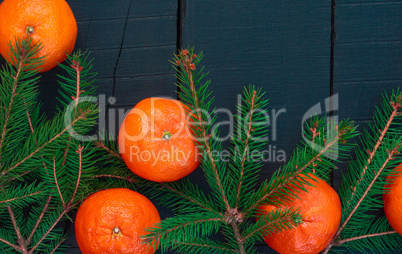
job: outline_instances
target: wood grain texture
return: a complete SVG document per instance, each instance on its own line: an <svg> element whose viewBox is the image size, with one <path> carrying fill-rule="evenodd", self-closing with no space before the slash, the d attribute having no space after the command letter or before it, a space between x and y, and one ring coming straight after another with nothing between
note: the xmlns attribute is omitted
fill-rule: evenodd
<svg viewBox="0 0 402 254"><path fill-rule="evenodd" d="M243 91L243 87L251 83L267 91L266 97L270 99L269 108L272 117L273 112L286 111L278 115L276 125L276 141L272 137L273 128L271 128L271 145L275 145L277 151L284 150L288 159L301 137L301 123L304 113L317 103L322 102L329 96L330 52L330 46L331 6L330 1L272 1L256 2L234 1L229 5L224 1L185 1L185 11L183 33L183 46L192 45L196 50L202 50L205 55L203 63L210 72L209 77L212 81L211 88L216 99L215 107L228 109L234 113L234 107L237 102L237 95ZM267 163L262 175L263 178L268 177L282 163L272 162ZM223 116L219 120L226 121Z"/></svg>
<svg viewBox="0 0 402 254"><path fill-rule="evenodd" d="M177 12L177 0L120 0L110 1L88 0L84 1L68 0L67 1L73 10L77 21L100 20L107 20L126 19L126 13L131 2L131 7L129 11L129 18L159 17L170 16L175 16Z"/></svg>
<svg viewBox="0 0 402 254"><path fill-rule="evenodd" d="M336 37L337 43L367 43L398 41L402 41L402 29L397 25L402 23L402 1L392 2L383 1L381 4L371 4L367 3L363 4L336 4Z"/></svg>
<svg viewBox="0 0 402 254"><path fill-rule="evenodd" d="M383 0L385 1L379 0L336 0L336 4L337 6L344 5L367 5L365 4L374 5L379 5L393 3L397 3L400 1L398 0Z"/></svg>
<svg viewBox="0 0 402 254"><path fill-rule="evenodd" d="M402 1L338 1L335 14L335 24L336 36L334 54L335 63L334 68L334 92L339 94L340 101L339 108L339 114L341 118L350 118L356 120L367 120L372 118L374 106L381 102L381 95L384 91L389 93L401 85L402 77Z"/></svg>
<svg viewBox="0 0 402 254"><path fill-rule="evenodd" d="M165 17L132 18L127 19L127 26L126 31L127 35L124 42L127 48L154 47L170 45L176 45L176 34L169 31L176 28L176 16L167 16ZM96 50L119 49L126 20L122 19L117 20L103 20L79 22L78 25L80 29L77 38L77 44L89 49L92 51ZM100 38L105 38L101 40Z"/></svg>
<svg viewBox="0 0 402 254"><path fill-rule="evenodd" d="M391 80L387 81L362 81L343 83L337 83L334 85L336 93L339 93L339 115L341 119L350 118L356 121L368 120L372 120L375 110L375 106L379 105L382 101L382 96L384 93L391 94L393 90L394 90L401 86L402 80Z"/></svg>

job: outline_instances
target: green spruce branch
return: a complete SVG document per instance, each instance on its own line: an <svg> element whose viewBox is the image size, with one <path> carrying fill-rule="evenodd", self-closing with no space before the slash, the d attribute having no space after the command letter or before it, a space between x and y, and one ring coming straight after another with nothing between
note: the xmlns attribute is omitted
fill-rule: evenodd
<svg viewBox="0 0 402 254"><path fill-rule="evenodd" d="M93 85L95 74L92 70L92 65L87 52L78 51L68 56L65 64L59 66L66 72L66 76L59 75L60 97L61 106L54 117L48 120L40 110L37 85L39 81L38 71L44 59L35 57L41 47L39 43L34 45L29 38L17 39L15 45L9 44L12 61L5 64L0 72L1 83L0 88L0 167L0 253L58 253L66 247L62 245L66 237L63 226L70 219L69 214L92 192L112 186L122 186L121 182L103 180L104 176L110 174L111 169L102 169L100 165L120 165L120 171L123 172L121 160L99 157L103 151L93 142L86 142L86 136L95 126L99 109L95 100L87 99L96 94Z"/></svg>
<svg viewBox="0 0 402 254"><path fill-rule="evenodd" d="M397 232L392 229L385 217L378 218L372 211L380 211L383 207L382 195L384 192L384 185L386 177L394 174L393 169L402 162L402 158L399 155L402 149L402 130L400 129L402 105L402 94L398 91L394 91L390 97L384 94L384 99L380 107L377 106L373 120L364 131L360 141L360 145L354 151L356 159L350 162L347 170L342 177L342 184L339 190L342 202L342 218L341 225L333 239L324 252L327 253L331 248L338 249L341 245L353 251L359 251L363 252L367 250L378 251L382 253L389 252L393 250L400 250L402 243L402 238ZM363 220L368 223L362 223Z"/></svg>
<svg viewBox="0 0 402 254"><path fill-rule="evenodd" d="M259 207L264 204L279 204L292 198L297 198L296 192L305 190L304 185L312 172L327 178L330 170L334 168L334 153L339 154L338 158L343 158L352 146L345 141L356 136L355 126L349 121L344 121L338 124L333 123L328 132L325 118L312 117L305 127L306 137L287 164L275 172L270 181L266 181L258 186L259 174L263 164L263 156L249 156L257 154L267 145L267 117L266 110L267 102L261 89L250 86L244 90L241 102L237 107L235 131L231 139L230 159L228 163L221 158L222 144L214 137L219 137L219 130L215 127L216 117L209 114L215 110L212 106L214 100L208 88L210 81L203 81L206 75L203 68L198 66L204 55L196 55L192 49L181 51L172 62L177 67L177 77L179 81L180 99L187 106L193 132L202 157L201 167L212 192L206 195L198 186L186 178L172 183L155 184L148 193L161 199L161 203L173 208L177 216L163 221L149 232L144 238L147 242L154 243L158 242L162 251L173 249L181 253L255 253L254 243L263 239L263 235L269 235L279 231L291 229L302 223L301 215L294 209L279 209L262 216L257 222L253 222L258 215ZM211 240L217 234L221 234L226 241Z"/></svg>

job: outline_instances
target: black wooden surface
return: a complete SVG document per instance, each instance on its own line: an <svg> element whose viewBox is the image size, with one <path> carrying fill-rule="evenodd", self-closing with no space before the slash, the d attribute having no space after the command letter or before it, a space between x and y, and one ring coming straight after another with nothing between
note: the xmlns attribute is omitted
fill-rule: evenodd
<svg viewBox="0 0 402 254"><path fill-rule="evenodd" d="M342 0L336 2L335 21L336 33L334 47L334 93L339 93L339 109L338 114L340 118L350 118L363 127L371 121L375 108L381 101L383 92L389 93L402 84L402 1L361 1L357 0L351 1ZM339 185L339 171L334 171L335 185Z"/></svg>
<svg viewBox="0 0 402 254"><path fill-rule="evenodd" d="M210 72L209 77L212 81L211 88L216 99L215 107L224 108L234 112L238 96L245 85L254 84L265 89L270 100L270 116L276 119L276 123L271 122L270 143L271 154L285 154L288 159L301 137L301 125L304 114L313 106L320 102L325 112L324 100L335 93L339 95L339 108L333 113L341 118L351 118L362 124L370 120L375 106L381 101L381 92L395 89L402 82L402 1L338 0L315 1L311 0L232 1L214 0L117 0L113 1L97 0L68 0L78 22L78 35L76 48L91 50L95 68L98 73L97 92L108 100L111 96L108 118L103 120L109 124L109 130L116 132L126 112L142 99L153 96L176 97L174 70L168 61L180 46L194 46L196 51L203 51L205 55L203 63ZM62 72L59 67L43 75L40 88L44 111L51 113L57 104L55 97L58 87L55 74ZM261 178L268 178L282 162L272 155L272 160L265 164ZM73 228L71 224L65 230L70 237L66 243L71 246L67 253L80 253L75 241ZM202 185L202 171L197 169L190 177ZM262 242L258 248L260 253L275 253ZM171 212L159 206L162 218L171 217ZM220 112L217 119L227 121L231 116ZM339 172L335 172L334 184L339 184ZM227 135L228 126L223 126L222 135ZM334 29L331 38L331 24Z"/></svg>
<svg viewBox="0 0 402 254"><path fill-rule="evenodd" d="M238 97L242 93L244 85L253 84L266 90L266 97L270 99L269 107L271 118L276 115L276 126L272 121L270 138L271 150L275 145L275 150L278 154L283 150L288 158L301 136L301 123L303 115L309 108L318 102L322 101L330 95L329 83L330 69L330 49L331 5L330 1L285 1L281 0L267 1L234 1L228 6L227 1L217 0L208 0L204 1L185 1L185 6L183 29L183 45L194 45L196 49L202 50L206 55L204 63L211 72L209 77L212 81L211 87L216 98L216 107L229 109L234 112ZM272 159L266 166L261 177L268 177L282 162ZM226 115L222 114L222 121L227 120Z"/></svg>

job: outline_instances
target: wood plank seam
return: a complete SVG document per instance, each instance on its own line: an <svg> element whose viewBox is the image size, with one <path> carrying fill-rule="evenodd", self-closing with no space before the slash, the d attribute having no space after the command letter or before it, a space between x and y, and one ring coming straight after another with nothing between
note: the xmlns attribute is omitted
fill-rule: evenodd
<svg viewBox="0 0 402 254"><path fill-rule="evenodd" d="M112 97L116 96L115 95L116 79L116 74L118 65L121 55L123 48L126 31L127 26L128 22L129 15L131 7L133 1L131 0L130 1L127 12L125 24L124 25L122 38L120 47L117 59L116 60L116 61L113 74L113 82L112 93ZM108 104L106 108L106 114L108 113L109 105L110 107L110 102L108 102Z"/></svg>

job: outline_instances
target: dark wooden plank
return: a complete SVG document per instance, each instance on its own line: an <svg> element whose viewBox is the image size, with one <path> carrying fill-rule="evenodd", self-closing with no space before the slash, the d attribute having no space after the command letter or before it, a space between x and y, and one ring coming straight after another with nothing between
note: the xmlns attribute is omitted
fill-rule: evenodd
<svg viewBox="0 0 402 254"><path fill-rule="evenodd" d="M168 45L164 47L129 48L123 48L118 62L117 60L118 56L118 49L106 50L98 50L91 52L91 57L97 60L94 63L94 69L98 74L97 78L113 78L114 76L119 78L126 77L134 77L148 75L156 76L160 74L164 75L169 74L174 75L174 70L168 61L170 60L175 50L175 45ZM114 69L116 64L118 64L116 71ZM174 89L172 89L173 93Z"/></svg>
<svg viewBox="0 0 402 254"><path fill-rule="evenodd" d="M381 2L369 1L337 1L335 28L336 32L334 76L334 91L339 94L339 116L348 117L355 120L364 120L371 119L374 107L381 102L381 94L385 91L389 93L401 84L402 76L402 29L402 15L402 1L385 1Z"/></svg>
<svg viewBox="0 0 402 254"><path fill-rule="evenodd" d="M159 47L133 48L123 49L120 59L118 68L116 74L117 77L131 77L149 75L157 76L159 74L170 74L174 75L175 71L174 70L169 62L173 55L176 49L175 45L168 45L163 47ZM171 89L174 93L175 88Z"/></svg>
<svg viewBox="0 0 402 254"><path fill-rule="evenodd" d="M394 2L378 4L347 4L345 5L341 4L337 5L335 14L336 26L336 40L337 44L348 43L371 42L398 41L402 41L402 31L401 27L396 25L402 23L402 1Z"/></svg>
<svg viewBox="0 0 402 254"><path fill-rule="evenodd" d="M301 137L301 123L303 115L310 107L323 100L329 96L330 49L331 5L330 1L266 1L262 2L244 1L233 1L229 6L226 1L219 0L209 1L184 1L185 11L183 33L183 46L194 46L196 51L202 51L206 54L203 63L211 71L209 77L212 81L211 87L216 97L215 105L219 108L225 108L235 113L234 106L237 101L237 97L242 91L244 85L253 84L262 87L267 91L266 97L270 99L269 107L272 116L272 110L282 110L277 119L276 140L271 136L271 145L275 145L277 151L284 150L288 159ZM267 163L262 177L268 176L280 163L271 162Z"/></svg>
<svg viewBox="0 0 402 254"><path fill-rule="evenodd" d="M116 101L115 106L122 105L134 105L139 102L139 101L148 97L168 97L176 99L176 94L171 92L175 87L176 78L170 74L165 75L151 76L147 76L132 78L122 78L118 80L119 84L116 88L116 92L115 94L116 98L120 98L120 100Z"/></svg>
<svg viewBox="0 0 402 254"><path fill-rule="evenodd" d="M177 17L175 16L169 16L165 17L156 17L139 19L135 19L131 22L128 22L126 32L131 35L125 40L125 44L132 47L150 47L170 45L176 45L177 33L176 35Z"/></svg>
<svg viewBox="0 0 402 254"><path fill-rule="evenodd" d="M129 18L138 17L152 17L175 16L177 12L177 0L171 0L117 0L112 2L108 1L90 0L85 1L67 0L72 9L77 20L78 21L101 20L107 20L126 19L128 7L131 5L129 13Z"/></svg>
<svg viewBox="0 0 402 254"><path fill-rule="evenodd" d="M385 1L379 0L336 0L336 6L345 5L363 5L367 4L374 5L380 5L392 3L397 3L401 1L399 0L383 0Z"/></svg>
<svg viewBox="0 0 402 254"><path fill-rule="evenodd" d="M77 39L77 44L84 48L94 51L102 49L119 49L121 44L122 36L123 32L127 34L123 46L124 48L141 47L153 47L169 45L176 45L176 31L175 33L177 19L176 16L167 16L165 17L137 18L128 20L126 30L124 31L124 25L126 21L122 19L116 20L102 20L79 22L78 25L79 31ZM98 40L101 38L108 38L105 40Z"/></svg>
<svg viewBox="0 0 402 254"><path fill-rule="evenodd" d="M357 43L339 44L335 46L335 57L334 80L335 83L373 81L383 81L398 80L402 79L402 49L402 41L394 41L396 42L366 43Z"/></svg>
<svg viewBox="0 0 402 254"><path fill-rule="evenodd" d="M348 118L356 120L371 120L374 113L375 107L381 103L383 94L385 93L389 94L399 86L402 84L402 80L391 80L387 81L373 81L337 83L334 84L334 89L339 95L339 118L342 119Z"/></svg>

